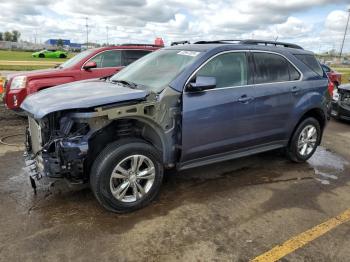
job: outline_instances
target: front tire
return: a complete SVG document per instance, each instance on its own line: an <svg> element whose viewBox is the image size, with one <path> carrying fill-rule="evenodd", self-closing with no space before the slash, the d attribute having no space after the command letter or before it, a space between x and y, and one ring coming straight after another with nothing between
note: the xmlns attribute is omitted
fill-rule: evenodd
<svg viewBox="0 0 350 262"><path fill-rule="evenodd" d="M45 55L41 53L41 54L38 55L39 58L45 58Z"/></svg>
<svg viewBox="0 0 350 262"><path fill-rule="evenodd" d="M90 175L90 182L91 188L96 198L103 207L110 211L118 213L124 213L133 211L141 208L149 204L158 194L162 183L163 175L163 167L160 153L154 147L143 140L139 139L123 139L108 145L97 157L92 167Z"/></svg>
<svg viewBox="0 0 350 262"><path fill-rule="evenodd" d="M287 148L287 155L290 160L294 162L301 163L307 161L314 153L321 140L321 134L322 134L320 125L317 119L313 118L314 117L310 117L303 120L298 126L293 134L291 139Z"/></svg>
<svg viewBox="0 0 350 262"><path fill-rule="evenodd" d="M65 54L61 54L60 53L59 58L63 58L61 59L66 58L66 55Z"/></svg>

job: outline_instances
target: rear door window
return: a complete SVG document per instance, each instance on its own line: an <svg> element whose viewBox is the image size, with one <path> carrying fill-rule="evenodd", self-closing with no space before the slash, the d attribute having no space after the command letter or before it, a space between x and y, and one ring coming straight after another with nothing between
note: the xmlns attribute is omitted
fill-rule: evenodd
<svg viewBox="0 0 350 262"><path fill-rule="evenodd" d="M236 52L232 52L219 55L211 60L206 64L197 72L196 76L210 76L216 78L216 88L229 87L247 85L248 80L247 63L246 53Z"/></svg>
<svg viewBox="0 0 350 262"><path fill-rule="evenodd" d="M123 65L126 66L132 63L145 55L150 53L152 51L142 50L124 50L123 53Z"/></svg>
<svg viewBox="0 0 350 262"><path fill-rule="evenodd" d="M323 70L314 55L302 54L296 54L295 57L296 57L301 61L308 67L313 71L319 75L319 76L323 76Z"/></svg>
<svg viewBox="0 0 350 262"><path fill-rule="evenodd" d="M288 62L285 58L279 55L270 53L258 52L253 54L255 65L255 72L254 79L256 84L269 83L279 82L292 81L300 79L300 74L292 64Z"/></svg>

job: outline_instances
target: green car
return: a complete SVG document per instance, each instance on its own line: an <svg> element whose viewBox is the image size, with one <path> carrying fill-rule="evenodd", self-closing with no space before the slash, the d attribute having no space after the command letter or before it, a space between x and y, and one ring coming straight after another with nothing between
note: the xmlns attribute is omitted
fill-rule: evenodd
<svg viewBox="0 0 350 262"><path fill-rule="evenodd" d="M68 54L67 52L59 50L41 50L43 51L39 51L32 54L33 57L40 58L67 58Z"/></svg>

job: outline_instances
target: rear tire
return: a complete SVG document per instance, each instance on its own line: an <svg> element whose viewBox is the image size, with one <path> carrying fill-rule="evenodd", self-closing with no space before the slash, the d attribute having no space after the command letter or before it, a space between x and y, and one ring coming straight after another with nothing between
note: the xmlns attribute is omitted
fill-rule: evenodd
<svg viewBox="0 0 350 262"><path fill-rule="evenodd" d="M129 139L123 139L110 144L98 155L92 167L90 175L90 182L91 188L96 198L101 205L108 210L117 213L127 213L141 208L149 204L158 194L162 183L163 175L163 167L161 155L153 146L140 139L131 138Z"/></svg>
<svg viewBox="0 0 350 262"><path fill-rule="evenodd" d="M59 58L66 58L66 55L65 54L61 54L60 53Z"/></svg>
<svg viewBox="0 0 350 262"><path fill-rule="evenodd" d="M310 117L303 120L298 126L292 136L290 140L289 144L287 148L287 157L292 161L297 163L301 163L307 161L314 153L317 147L320 143L322 134L320 125L317 119L313 118L314 117Z"/></svg>

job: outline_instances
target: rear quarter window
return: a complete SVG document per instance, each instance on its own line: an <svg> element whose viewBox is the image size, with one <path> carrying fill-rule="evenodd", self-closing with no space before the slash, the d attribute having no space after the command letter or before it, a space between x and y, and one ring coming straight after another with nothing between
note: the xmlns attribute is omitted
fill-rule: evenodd
<svg viewBox="0 0 350 262"><path fill-rule="evenodd" d="M296 54L295 57L297 58L313 71L320 76L323 76L324 73L322 68L318 61L317 60L314 55L302 54Z"/></svg>

